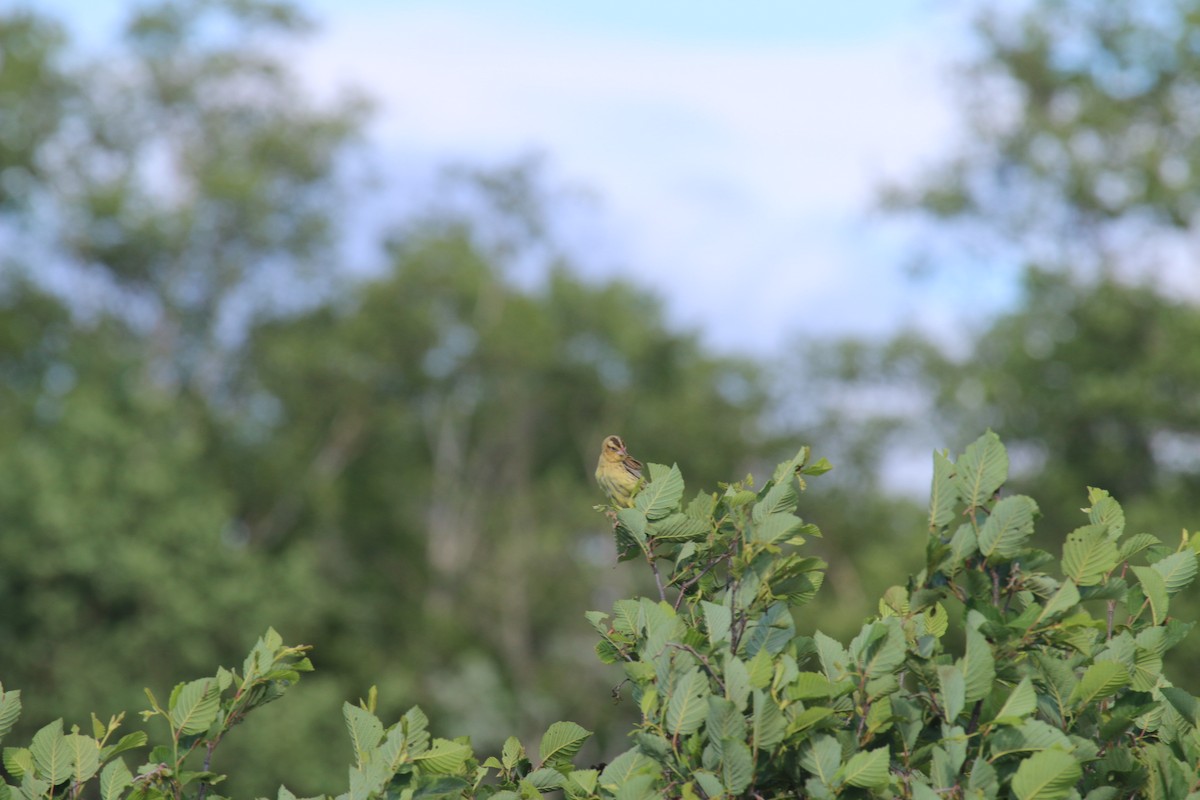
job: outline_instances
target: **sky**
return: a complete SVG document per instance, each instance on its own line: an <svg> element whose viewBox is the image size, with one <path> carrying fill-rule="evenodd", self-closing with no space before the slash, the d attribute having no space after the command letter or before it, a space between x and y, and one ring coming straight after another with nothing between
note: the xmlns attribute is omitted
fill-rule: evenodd
<svg viewBox="0 0 1200 800"><path fill-rule="evenodd" d="M909 180L953 146L959 133L948 69L964 50L964 29L937 0L843 0L833 3L769 0L738 4L708 0L613 0L593 4L543 0L313 0L303 3L321 29L297 51L296 69L320 93L352 85L377 100L370 134L386 214L439 165L452 162L498 165L535 152L544 155L553 181L584 188L593 201L575 233L581 266L594 277L627 276L661 295L675 324L697 330L717 350L776 353L798 339L844 334L880 336L910 324L943 336L957 325L965 303L1003 305L1014 291L1003 275L981 285L977 270L949 271L915 282L902 267L909 246L902 227L871 210L883 182ZM59 12L86 43L112 34L128 3L99 0L40 0L37 7Z"/></svg>

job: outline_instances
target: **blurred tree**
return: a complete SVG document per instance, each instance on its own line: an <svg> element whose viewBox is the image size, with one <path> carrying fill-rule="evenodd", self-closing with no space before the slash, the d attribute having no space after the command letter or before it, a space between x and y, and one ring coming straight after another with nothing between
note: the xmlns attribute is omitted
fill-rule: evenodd
<svg viewBox="0 0 1200 800"><path fill-rule="evenodd" d="M571 622L586 609L627 589L615 572L611 527L591 507L604 499L590 479L602 436L619 430L645 460L685 462L696 479L711 482L754 452L765 395L757 369L745 362L706 355L694 335L670 332L656 300L624 283L590 284L574 276L559 246L546 236L549 209L529 206L529 172L475 175L468 182L481 197L469 217L446 211L403 230L389 246L390 273L357 289L346 303L255 327L248 345L247 367L260 383L260 392L245 402L270 411L229 450L229 466L241 490L241 514L256 545L274 549L314 540L343 610L324 638L326 655L356 681L393 680L383 697L398 707L420 696L433 696L447 715L483 743L514 728L532 731L561 714L601 721L611 713L590 705L579 685L589 683L595 698L609 689L587 646L587 631ZM546 278L532 288L521 288L508 274L530 258L545 258ZM480 706L485 688L508 698L498 709ZM385 613L401 597L422 598L402 615ZM513 580L532 564L543 581Z"/></svg>

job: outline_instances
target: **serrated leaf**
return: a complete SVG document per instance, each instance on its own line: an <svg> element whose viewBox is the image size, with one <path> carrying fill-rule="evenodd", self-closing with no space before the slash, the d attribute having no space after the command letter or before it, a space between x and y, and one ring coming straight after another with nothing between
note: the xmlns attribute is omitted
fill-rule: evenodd
<svg viewBox="0 0 1200 800"><path fill-rule="evenodd" d="M832 786L832 782L841 762L841 747L837 740L827 735L819 735L805 742L802 746L800 752L800 766L818 778L821 783L828 787Z"/></svg>
<svg viewBox="0 0 1200 800"><path fill-rule="evenodd" d="M215 678L203 678L180 685L172 695L170 706L170 719L173 728L184 735L192 735L202 733L210 727L219 713L219 695Z"/></svg>
<svg viewBox="0 0 1200 800"><path fill-rule="evenodd" d="M989 558L1008 559L1018 554L1033 531L1034 517L1038 509L1037 505L1031 498L1021 495L1016 495L1001 499L995 506L978 533L978 546L980 553Z"/></svg>
<svg viewBox="0 0 1200 800"><path fill-rule="evenodd" d="M751 740L755 750L769 750L783 739L786 731L786 723L782 712L779 706L769 694L761 690L756 690L753 694L753 714L751 720Z"/></svg>
<svg viewBox="0 0 1200 800"><path fill-rule="evenodd" d="M1168 594L1162 574L1152 567L1132 566L1131 569L1137 577L1143 592L1149 601L1154 625L1159 625L1165 619L1169 606Z"/></svg>
<svg viewBox="0 0 1200 800"><path fill-rule="evenodd" d="M566 777L556 769L545 767L533 771L524 778L540 792L547 792L556 789L562 788Z"/></svg>
<svg viewBox="0 0 1200 800"><path fill-rule="evenodd" d="M981 507L1007 479L1009 463L1007 453L998 436L990 430L966 448L962 456L957 461L954 479L962 499L970 509Z"/></svg>
<svg viewBox="0 0 1200 800"><path fill-rule="evenodd" d="M819 631L814 634L814 640L822 668L829 681L835 684L846 677L851 660L845 648L837 641Z"/></svg>
<svg viewBox="0 0 1200 800"><path fill-rule="evenodd" d="M120 753L139 748L144 746L147 741L147 734L143 731L136 731L129 734L124 735L114 744L104 747L101 752L101 760L105 761Z"/></svg>
<svg viewBox="0 0 1200 800"><path fill-rule="evenodd" d="M77 783L82 783L93 777L100 768L100 754L98 744L94 739L89 736L74 733L66 735L64 739L71 761L72 778Z"/></svg>
<svg viewBox="0 0 1200 800"><path fill-rule="evenodd" d="M510 736L506 740L502 748L501 761L504 768L508 770L513 770L521 759L525 758L525 751L519 740L515 736Z"/></svg>
<svg viewBox="0 0 1200 800"><path fill-rule="evenodd" d="M667 729L671 734L686 735L695 732L703 720L707 711L707 698L710 693L707 676L698 668L693 668L677 680L668 702L665 720Z"/></svg>
<svg viewBox="0 0 1200 800"><path fill-rule="evenodd" d="M426 752L413 757L413 761L418 763L425 774L448 775L458 773L472 753L471 748L463 744L443 739L437 738Z"/></svg>
<svg viewBox="0 0 1200 800"><path fill-rule="evenodd" d="M661 541L697 541L705 539L710 531L710 526L704 522L692 518L682 513L672 513L666 517L651 524L647 531L647 535Z"/></svg>
<svg viewBox="0 0 1200 800"><path fill-rule="evenodd" d="M132 785L133 779L132 775L122 759L118 758L106 764L100 775L100 800L119 800L125 789Z"/></svg>
<svg viewBox="0 0 1200 800"><path fill-rule="evenodd" d="M32 754L28 748L7 747L3 748L3 761L4 767L11 776L19 780L27 773L31 773L35 770Z"/></svg>
<svg viewBox="0 0 1200 800"><path fill-rule="evenodd" d="M343 715L351 740L352 745L359 765L365 763L368 753L378 746L383 736L383 725L372 713L347 702L343 704Z"/></svg>
<svg viewBox="0 0 1200 800"><path fill-rule="evenodd" d="M796 700L821 699L830 697L834 686L823 674L814 672L800 672L786 690L788 699Z"/></svg>
<svg viewBox="0 0 1200 800"><path fill-rule="evenodd" d="M1106 490L1089 487L1088 492L1090 507L1086 509L1090 523L1103 526L1108 538L1114 541L1123 535L1125 526L1125 515L1120 505Z"/></svg>
<svg viewBox="0 0 1200 800"><path fill-rule="evenodd" d="M937 669L941 702L946 722L951 723L957 718L964 708L965 700L965 682L963 674L959 667L951 665L940 665Z"/></svg>
<svg viewBox="0 0 1200 800"><path fill-rule="evenodd" d="M870 751L861 751L854 754L842 769L842 774L845 784L861 788L876 788L885 785L889 778L889 771L890 753L888 747L884 746Z"/></svg>
<svg viewBox="0 0 1200 800"><path fill-rule="evenodd" d="M1025 676L1012 691L999 711L995 714L995 720L1004 724L1019 724L1019 720L1036 710L1037 696L1029 677Z"/></svg>
<svg viewBox="0 0 1200 800"><path fill-rule="evenodd" d="M1057 750L1045 750L1029 757L1022 761L1011 782L1011 789L1019 800L1057 800L1068 796L1082 776L1082 770L1077 760L1070 754Z"/></svg>
<svg viewBox="0 0 1200 800"><path fill-rule="evenodd" d="M642 512L648 520L656 520L665 517L679 505L684 489L684 482L677 464L670 467L653 463L648 465L650 481L634 498L635 508Z"/></svg>
<svg viewBox="0 0 1200 800"><path fill-rule="evenodd" d="M19 690L4 691L0 684L0 741L10 732L20 715L22 707Z"/></svg>
<svg viewBox="0 0 1200 800"><path fill-rule="evenodd" d="M995 676L995 663L991 648L984 636L975 630L968 630L965 655L958 663L964 677L965 701L972 702L984 698L990 693Z"/></svg>
<svg viewBox="0 0 1200 800"><path fill-rule="evenodd" d="M739 739L728 739L722 742L721 777L723 786L732 797L742 794L753 779L754 769L754 761L751 751L745 742Z"/></svg>
<svg viewBox="0 0 1200 800"><path fill-rule="evenodd" d="M1080 597L1078 590L1073 581L1067 578L1058 589L1046 602L1037 618L1039 623L1053 618L1066 612L1079 603Z"/></svg>
<svg viewBox="0 0 1200 800"><path fill-rule="evenodd" d="M1108 535L1107 528L1099 523L1078 528L1068 535L1063 548L1062 569L1064 574L1074 580L1077 586L1088 586L1100 583L1104 576L1116 566L1121 558L1116 544Z"/></svg>
<svg viewBox="0 0 1200 800"><path fill-rule="evenodd" d="M1172 554L1152 564L1152 568L1161 575L1168 595L1173 595L1191 583L1197 572L1197 560L1195 552L1188 549Z"/></svg>
<svg viewBox="0 0 1200 800"><path fill-rule="evenodd" d="M802 527L803 521L791 513L785 512L779 512L768 515L754 526L751 532L751 540L759 542L773 543L783 540Z"/></svg>
<svg viewBox="0 0 1200 800"><path fill-rule="evenodd" d="M1114 661L1097 661L1087 668L1072 693L1070 701L1077 702L1080 708L1085 708L1096 700L1111 696L1130 682L1129 670L1123 665Z"/></svg>
<svg viewBox="0 0 1200 800"><path fill-rule="evenodd" d="M539 747L539 753L542 763L557 764L570 761L576 754L592 733L575 723L567 721L554 722L542 737Z"/></svg>
<svg viewBox="0 0 1200 800"><path fill-rule="evenodd" d="M732 613L728 607L705 600L700 602L704 614L705 624L710 644L714 647L728 643L732 621Z"/></svg>
<svg viewBox="0 0 1200 800"><path fill-rule="evenodd" d="M49 782L50 786L55 786L71 778L71 762L62 727L62 719L60 718L42 728L34 734L29 748L39 777Z"/></svg>
<svg viewBox="0 0 1200 800"><path fill-rule="evenodd" d="M955 508L960 499L958 487L954 479L955 467L948 457L947 451L933 453L933 473L930 498L929 527L931 531L936 531L949 525L955 516Z"/></svg>
<svg viewBox="0 0 1200 800"><path fill-rule="evenodd" d="M1148 692L1153 690L1157 685L1162 672L1163 664L1161 655L1149 649L1138 647L1135 653L1135 662L1131 674L1131 686L1135 691Z"/></svg>
<svg viewBox="0 0 1200 800"><path fill-rule="evenodd" d="M1131 536L1119 545L1120 559L1124 561L1148 548L1162 543L1157 537L1146 533L1140 533Z"/></svg>
<svg viewBox="0 0 1200 800"><path fill-rule="evenodd" d="M1178 713L1193 727L1200 727L1200 701L1185 690L1177 687L1164 687L1160 690L1163 696Z"/></svg>

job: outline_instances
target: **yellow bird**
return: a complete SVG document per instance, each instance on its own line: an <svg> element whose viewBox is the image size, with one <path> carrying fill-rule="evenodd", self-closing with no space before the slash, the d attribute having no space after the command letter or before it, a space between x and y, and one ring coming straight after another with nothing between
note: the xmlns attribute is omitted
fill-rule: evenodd
<svg viewBox="0 0 1200 800"><path fill-rule="evenodd" d="M642 482L642 464L627 453L625 444L619 436L609 435L603 441L601 451L595 475L597 482L615 504L625 507L632 507L634 494Z"/></svg>

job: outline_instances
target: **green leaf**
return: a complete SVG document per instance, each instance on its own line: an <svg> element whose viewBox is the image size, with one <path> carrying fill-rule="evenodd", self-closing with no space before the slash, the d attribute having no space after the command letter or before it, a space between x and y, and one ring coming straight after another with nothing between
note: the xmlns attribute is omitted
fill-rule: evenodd
<svg viewBox="0 0 1200 800"><path fill-rule="evenodd" d="M219 693L216 680L212 678L203 678L179 685L172 694L170 706L170 719L173 728L184 735L190 735L202 733L210 727L219 713Z"/></svg>
<svg viewBox="0 0 1200 800"><path fill-rule="evenodd" d="M715 647L729 642L732 619L731 611L728 607L705 600L701 602L710 644Z"/></svg>
<svg viewBox="0 0 1200 800"><path fill-rule="evenodd" d="M957 462L954 480L962 498L969 508L980 508L1007 479L1009 463L1006 451L998 436L990 430L969 446Z"/></svg>
<svg viewBox="0 0 1200 800"><path fill-rule="evenodd" d="M670 467L658 464L649 464L650 482L634 497L635 508L643 513L648 520L654 520L664 518L679 505L684 491L684 482L677 464Z"/></svg>
<svg viewBox="0 0 1200 800"><path fill-rule="evenodd" d="M836 684L846 677L848 672L848 666L851 662L850 656L842 645L837 641L819 631L814 634L814 639L823 671L830 682Z"/></svg>
<svg viewBox="0 0 1200 800"><path fill-rule="evenodd" d="M1068 796L1082 776L1082 772L1079 762L1071 755L1058 750L1046 750L1035 754L1022 761L1011 782L1011 789L1019 800L1055 800Z"/></svg>
<svg viewBox="0 0 1200 800"><path fill-rule="evenodd" d="M824 699L831 696L833 689L833 684L823 674L814 672L800 672L786 690L788 699L793 700Z"/></svg>
<svg viewBox="0 0 1200 800"><path fill-rule="evenodd" d="M623 508L618 510L617 515L619 524L618 529L623 531L633 538L639 546L644 547L648 522L646 515L640 508ZM637 496L642 497L643 492Z"/></svg>
<svg viewBox="0 0 1200 800"><path fill-rule="evenodd" d="M731 796L737 796L744 792L753 779L754 771L754 761L751 751L745 742L739 739L727 739L722 742L721 777L724 787Z"/></svg>
<svg viewBox="0 0 1200 800"><path fill-rule="evenodd" d="M1152 568L1162 576L1167 593L1173 595L1191 583L1197 572L1197 563L1196 554L1190 550L1182 550L1152 564Z"/></svg>
<svg viewBox="0 0 1200 800"><path fill-rule="evenodd" d="M1185 690L1177 687L1163 687L1160 691L1164 697L1177 712L1193 727L1200 727L1200 701Z"/></svg>
<svg viewBox="0 0 1200 800"><path fill-rule="evenodd" d="M964 708L965 700L965 682L963 674L959 667L951 665L942 665L937 668L939 683L940 695L946 722L951 724L957 718Z"/></svg>
<svg viewBox="0 0 1200 800"><path fill-rule="evenodd" d="M801 519L788 512L779 512L770 514L753 526L750 537L752 541L774 543L785 539L804 525Z"/></svg>
<svg viewBox="0 0 1200 800"><path fill-rule="evenodd" d="M383 727L381 722L372 714L364 709L346 702L343 706L343 714L358 763L360 767L366 760L369 752L378 746L383 736Z"/></svg>
<svg viewBox="0 0 1200 800"><path fill-rule="evenodd" d="M965 701L972 702L981 699L990 694L995 676L995 665L991 647L984 636L977 631L968 629L967 634L967 643L964 657L957 662L965 680Z"/></svg>
<svg viewBox="0 0 1200 800"><path fill-rule="evenodd" d="M1135 663L1131 673L1131 686L1135 691L1148 692L1156 688L1162 672L1163 664L1161 655L1147 648L1137 647L1135 653Z"/></svg>
<svg viewBox="0 0 1200 800"><path fill-rule="evenodd" d="M96 774L100 767L100 757L98 743L89 736L73 733L63 737L71 760L72 777L75 782L82 783L88 780Z"/></svg>
<svg viewBox="0 0 1200 800"><path fill-rule="evenodd" d="M459 773L466 761L472 754L471 748L463 744L443 739L437 738L426 752L413 757L413 761L417 762L426 774L446 775Z"/></svg>
<svg viewBox="0 0 1200 800"><path fill-rule="evenodd" d="M960 498L958 486L954 479L955 467L948 457L947 451L933 453L933 474L931 490L929 517L929 527L931 531L936 531L949 525L955 517L955 508Z"/></svg>
<svg viewBox="0 0 1200 800"><path fill-rule="evenodd" d="M55 786L69 779L72 774L70 754L68 750L62 728L62 722L60 718L40 729L32 738L30 748L39 777L48 781L51 786Z"/></svg>
<svg viewBox="0 0 1200 800"><path fill-rule="evenodd" d="M1160 544L1160 540L1151 534L1141 533L1130 537L1120 545L1120 557L1122 561L1127 560L1136 554L1150 547Z"/></svg>
<svg viewBox="0 0 1200 800"><path fill-rule="evenodd" d="M558 770L547 767L535 770L528 775L525 779L537 789L542 792L546 792L552 790L562 788L566 777Z"/></svg>
<svg viewBox="0 0 1200 800"><path fill-rule="evenodd" d="M22 707L19 690L4 691L0 684L0 741L10 732L19 717Z"/></svg>
<svg viewBox="0 0 1200 800"><path fill-rule="evenodd" d="M1165 619L1169 606L1168 594L1162 574L1152 567L1132 566L1131 569L1137 577L1144 594L1150 602L1153 623L1158 626Z"/></svg>
<svg viewBox="0 0 1200 800"><path fill-rule="evenodd" d="M35 768L32 754L28 748L6 747L3 750L3 760L4 768L9 772L11 776L19 780L27 773L33 773Z"/></svg>
<svg viewBox="0 0 1200 800"><path fill-rule="evenodd" d="M132 775L122 759L118 758L106 764L100 775L100 800L118 800L126 788L133 784Z"/></svg>
<svg viewBox="0 0 1200 800"><path fill-rule="evenodd" d="M1085 708L1095 701L1114 694L1130 682L1129 670L1123 665L1114 661L1097 661L1087 668L1070 697L1070 702L1077 702L1080 709Z"/></svg>
<svg viewBox="0 0 1200 800"><path fill-rule="evenodd" d="M1018 554L1033 531L1034 517L1038 509L1037 505L1031 498L1021 495L1016 495L1001 499L995 506L977 535L979 551L988 558L1008 559Z"/></svg>
<svg viewBox="0 0 1200 800"><path fill-rule="evenodd" d="M995 721L1002 724L1020 724L1020 720L1036 710L1037 697L1030 678L1025 676L1009 695L1004 704L995 716Z"/></svg>
<svg viewBox="0 0 1200 800"><path fill-rule="evenodd" d="M837 740L831 736L825 735L819 735L805 742L802 746L800 752L800 766L818 778L825 786L830 787L841 762L841 747Z"/></svg>
<svg viewBox="0 0 1200 800"><path fill-rule="evenodd" d="M519 740L514 736L510 736L506 740L502 748L501 760L503 768L510 771L515 768L521 759L525 758L525 751Z"/></svg>
<svg viewBox="0 0 1200 800"><path fill-rule="evenodd" d="M1125 523L1125 515L1119 503L1105 490L1092 487L1088 487L1088 494L1091 505L1087 510L1090 522L1104 527L1108 538L1113 541L1117 540L1124 533Z"/></svg>
<svg viewBox="0 0 1200 800"><path fill-rule="evenodd" d="M1066 612L1079 603L1080 597L1078 590L1073 581L1068 578L1048 600L1036 619L1038 623L1051 619Z"/></svg>
<svg viewBox="0 0 1200 800"><path fill-rule="evenodd" d="M761 690L755 690L753 694L753 715L751 721L751 734L754 750L768 750L781 741L784 737L786 730L786 724L782 711L771 695Z"/></svg>
<svg viewBox="0 0 1200 800"><path fill-rule="evenodd" d="M697 541L705 539L711 530L710 525L681 513L674 513L661 520L652 523L648 530L648 535L660 541Z"/></svg>
<svg viewBox="0 0 1200 800"><path fill-rule="evenodd" d="M686 735L697 731L707 712L707 698L710 693L707 676L698 668L693 668L677 680L668 703L665 721L668 731L673 734Z"/></svg>
<svg viewBox="0 0 1200 800"><path fill-rule="evenodd" d="M565 762L569 763L592 733L572 722L566 721L552 723L542 738L539 747L539 755L543 764L556 765Z"/></svg>
<svg viewBox="0 0 1200 800"><path fill-rule="evenodd" d="M144 746L147 741L147 734L143 731L136 731L129 734L124 735L114 744L104 747L101 751L101 760L105 761L120 753L139 748Z"/></svg>
<svg viewBox="0 0 1200 800"><path fill-rule="evenodd" d="M841 770L844 781L848 785L861 788L875 788L884 786L888 782L889 776L890 750L885 746L869 751L861 751L852 756Z"/></svg>
<svg viewBox="0 0 1200 800"><path fill-rule="evenodd" d="M1120 557L1116 544L1108 535L1107 529L1104 525L1095 524L1079 528L1068 535L1063 548L1062 569L1064 574L1073 579L1078 586L1088 586L1100 583L1104 576L1116 566Z"/></svg>

